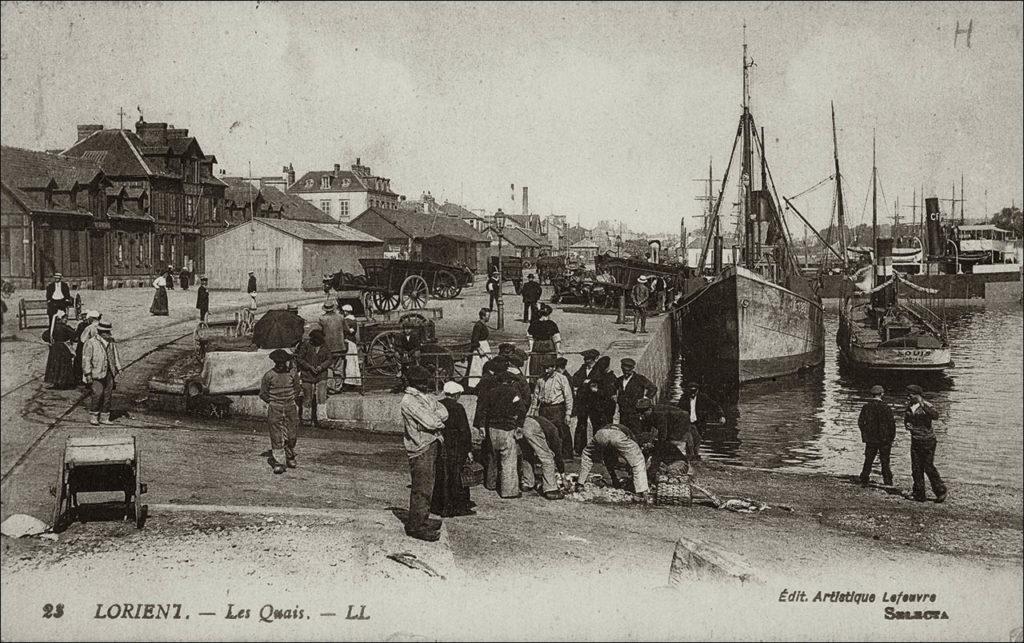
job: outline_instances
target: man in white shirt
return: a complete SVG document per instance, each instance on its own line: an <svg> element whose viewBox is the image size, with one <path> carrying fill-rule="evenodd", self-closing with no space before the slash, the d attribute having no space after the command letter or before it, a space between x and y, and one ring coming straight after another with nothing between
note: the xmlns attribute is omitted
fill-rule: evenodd
<svg viewBox="0 0 1024 643"><path fill-rule="evenodd" d="M574 400L571 384L566 376L558 371L555 364L550 364L545 367L543 375L536 383L534 394L538 407L538 414L552 423L557 429L558 437L557 452L558 460L563 461L573 461L574 454L569 426L573 411Z"/></svg>
<svg viewBox="0 0 1024 643"><path fill-rule="evenodd" d="M434 485L435 469L440 443L444 441L442 430L449 413L442 404L427 393L431 390L431 373L422 367L414 365L407 370L408 386L402 399L400 407L404 426L404 445L408 454L411 479L409 512L405 528L406 534L414 538L431 542L438 540L440 523L430 523L429 517Z"/></svg>
<svg viewBox="0 0 1024 643"><path fill-rule="evenodd" d="M725 424L724 413L720 405L699 390L699 383L692 381L686 384L683 395L679 401L678 406L688 414L694 442L693 447L696 459L700 459L699 450L700 442L708 424Z"/></svg>

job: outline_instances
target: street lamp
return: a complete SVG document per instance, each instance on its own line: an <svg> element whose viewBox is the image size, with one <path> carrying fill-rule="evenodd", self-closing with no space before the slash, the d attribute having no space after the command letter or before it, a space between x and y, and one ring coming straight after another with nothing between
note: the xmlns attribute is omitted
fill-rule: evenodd
<svg viewBox="0 0 1024 643"><path fill-rule="evenodd" d="M622 239L621 235L617 234L615 238L617 252L616 253L616 257L621 257L622 243Z"/></svg>
<svg viewBox="0 0 1024 643"><path fill-rule="evenodd" d="M498 286L498 296L497 300L498 312L497 329L502 330L504 326L503 287L503 266L502 261L503 239L503 231L505 227L507 218L504 212L499 208L494 217L494 224L498 234L499 249L498 264L498 271L499 275Z"/></svg>

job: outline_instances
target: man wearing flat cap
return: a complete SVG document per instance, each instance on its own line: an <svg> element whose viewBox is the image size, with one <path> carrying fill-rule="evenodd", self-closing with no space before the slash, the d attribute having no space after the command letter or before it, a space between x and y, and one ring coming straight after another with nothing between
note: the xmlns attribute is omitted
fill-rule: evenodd
<svg viewBox="0 0 1024 643"><path fill-rule="evenodd" d="M907 390L907 404L904 414L905 428L911 433L911 457L913 484L913 500L926 501L925 476L929 479L932 489L936 496L935 501L939 503L943 502L947 495L947 489L934 464L934 457L937 441L932 424L934 419L938 419L938 413L933 405L923 398L923 389L917 385L908 385Z"/></svg>
<svg viewBox="0 0 1024 643"><path fill-rule="evenodd" d="M407 369L406 378L408 384L400 404L404 430L404 444L408 456L411 480L409 508L405 531L408 536L430 542L438 540L441 522L432 523L429 518L435 482L435 468L441 445L444 440L443 432L449 414L445 406L428 394L432 389L430 372L421 366L413 365Z"/></svg>
<svg viewBox="0 0 1024 643"><path fill-rule="evenodd" d="M695 460L700 460L699 448L703 435L707 430L708 424L725 424L725 415L721 406L709 396L701 392L699 384L695 381L690 381L685 385L683 393L677 405L687 414L690 425L689 438L692 442L690 452Z"/></svg>
<svg viewBox="0 0 1024 643"><path fill-rule="evenodd" d="M588 422L591 418L592 409L589 397L590 389L589 385L590 379L600 353L594 349L587 349L582 352L583 363L573 374L570 380L574 391L574 402L573 413L577 420L572 442L574 451L577 455L582 453L587 441ZM593 426L593 430L600 428L595 422Z"/></svg>
<svg viewBox="0 0 1024 643"><path fill-rule="evenodd" d="M878 384L869 389L872 397L863 407L858 418L858 423L865 448L863 465L860 477L860 483L865 486L869 483L871 472L876 455L879 459L884 486L892 486L893 477L890 465L891 446L895 438L895 422L891 408L883 400L884 388Z"/></svg>
<svg viewBox="0 0 1024 643"><path fill-rule="evenodd" d="M268 406L268 419L271 447L270 463L274 474L281 474L285 472L285 467L293 468L297 466L295 452L297 437L298 413L297 401L302 395L302 389L300 375L291 365L292 355L283 349L276 349L268 355L274 363L273 368L267 371L262 378L259 396Z"/></svg>
<svg viewBox="0 0 1024 643"><path fill-rule="evenodd" d="M61 273L58 272L53 274L53 281L46 286L45 293L45 297L47 305L48 323L48 328L52 323L52 319L58 310L65 311L73 302L68 284L62 281L63 277Z"/></svg>
<svg viewBox="0 0 1024 643"><path fill-rule="evenodd" d="M642 398L654 399L658 389L650 380L641 374L635 372L636 361L631 358L623 358L620 363L621 375L617 378L616 387L616 393L619 412L619 422L627 426L634 431L638 431L641 426L639 414L636 408L636 402Z"/></svg>

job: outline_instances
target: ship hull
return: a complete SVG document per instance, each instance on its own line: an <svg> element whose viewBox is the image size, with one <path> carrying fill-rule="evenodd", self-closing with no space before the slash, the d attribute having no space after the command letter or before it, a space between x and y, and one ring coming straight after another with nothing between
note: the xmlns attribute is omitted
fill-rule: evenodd
<svg viewBox="0 0 1024 643"><path fill-rule="evenodd" d="M705 389L727 394L745 383L782 377L821 365L824 360L824 330L821 303L762 279L758 274L736 266L711 283L690 295L675 312L673 321L678 346L686 363L689 377L702 383Z"/></svg>
<svg viewBox="0 0 1024 643"><path fill-rule="evenodd" d="M862 371L879 372L932 372L937 373L953 367L950 348L946 346L927 348L910 346L900 347L864 346L857 338L864 330L851 320L851 309L850 302L846 301L841 312L837 340L841 359L846 366Z"/></svg>

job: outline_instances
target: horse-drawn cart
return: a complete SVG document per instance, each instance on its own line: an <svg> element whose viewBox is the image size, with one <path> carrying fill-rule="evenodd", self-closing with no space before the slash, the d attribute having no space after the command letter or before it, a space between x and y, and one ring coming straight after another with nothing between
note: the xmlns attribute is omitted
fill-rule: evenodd
<svg viewBox="0 0 1024 643"><path fill-rule="evenodd" d="M361 325L359 331L360 348L364 354L367 372L389 378L401 377L403 365L416 363L430 371L439 383L449 379L461 380L468 372L468 359L464 353L468 352L468 344L454 346L442 345L436 335L434 322L415 312L405 314L396 322L375 322ZM404 337L406 329L411 329L415 350L408 351Z"/></svg>
<svg viewBox="0 0 1024 643"><path fill-rule="evenodd" d="M361 258L360 262L365 274L357 276L342 272L334 275L331 285L335 291L358 290L366 308L371 307L380 313L398 309L412 310L425 308L430 297L441 299L452 299L458 296L469 281L469 275L463 268L433 262L378 258Z"/></svg>

